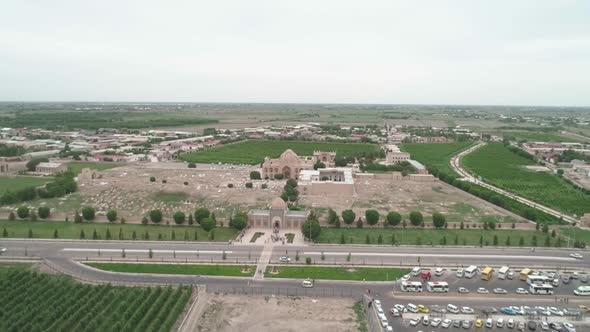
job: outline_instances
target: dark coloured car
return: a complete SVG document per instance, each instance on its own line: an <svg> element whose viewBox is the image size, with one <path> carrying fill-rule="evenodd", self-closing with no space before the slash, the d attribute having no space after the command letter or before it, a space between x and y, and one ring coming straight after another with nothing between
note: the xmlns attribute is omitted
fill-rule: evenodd
<svg viewBox="0 0 590 332"><path fill-rule="evenodd" d="M452 325L454 326L452 327L459 328L460 328L462 323L460 320L454 320Z"/></svg>
<svg viewBox="0 0 590 332"><path fill-rule="evenodd" d="M537 323L536 322L531 320L532 321L529 321L527 325L529 330L532 331L536 331L537 325Z"/></svg>

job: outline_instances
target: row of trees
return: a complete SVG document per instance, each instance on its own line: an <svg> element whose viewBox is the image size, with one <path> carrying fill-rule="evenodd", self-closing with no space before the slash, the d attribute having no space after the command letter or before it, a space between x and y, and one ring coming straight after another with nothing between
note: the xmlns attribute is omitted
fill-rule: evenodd
<svg viewBox="0 0 590 332"><path fill-rule="evenodd" d="M395 211L391 211L385 216L384 225L387 226L396 226L402 223L402 215ZM381 217L378 211L373 209L369 209L365 211L365 220L368 225L372 226L376 225L380 221ZM341 212L342 221L347 225L351 225L357 217L355 211L348 209ZM421 212L417 211L412 211L409 215L410 223L415 226L419 226L424 224L424 218ZM442 214L436 211L432 216L434 227L441 228L445 226L446 222L446 217ZM332 209L328 209L328 223L337 227L340 227L340 216ZM362 225L362 219L359 215L357 222L357 226Z"/></svg>
<svg viewBox="0 0 590 332"><path fill-rule="evenodd" d="M18 190L9 190L0 196L0 204L6 205L33 200L37 198L46 198L61 197L65 195L77 191L77 185L74 179L74 174L70 171L56 175L53 181L48 183L44 186L39 188L33 187L29 187Z"/></svg>

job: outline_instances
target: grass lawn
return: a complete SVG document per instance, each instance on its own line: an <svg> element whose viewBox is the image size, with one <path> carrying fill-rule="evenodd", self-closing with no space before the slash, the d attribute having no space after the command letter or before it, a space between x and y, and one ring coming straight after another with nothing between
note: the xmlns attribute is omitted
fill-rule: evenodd
<svg viewBox="0 0 590 332"><path fill-rule="evenodd" d="M484 245L493 245L494 234L498 239L498 245L503 246L507 246L507 238L510 237L510 246L518 246L521 236L524 242L524 246L532 246L533 236L537 237L537 245L543 247L546 235L541 232L522 230L513 230L506 225L500 230L466 229L462 230L458 229L434 229L372 228L374 229L366 228L361 229L355 228L322 228L318 241L320 243L327 243L340 244L343 236L345 244L367 244L366 240L368 235L371 244L378 244L379 235L381 235L383 245L391 245L393 236L395 242L404 245L439 245L446 238L446 245L459 245L478 246L480 243L480 238L483 234ZM553 237L550 244L554 246L557 241Z"/></svg>
<svg viewBox="0 0 590 332"><path fill-rule="evenodd" d="M200 275L223 276L253 277L255 270L255 266L233 265L216 265L194 264L164 264L124 263L84 263L87 265L104 270L118 272L141 273L164 274Z"/></svg>
<svg viewBox="0 0 590 332"><path fill-rule="evenodd" d="M154 194L153 197L154 200L159 201L166 203L179 203L186 200L188 198L188 194L183 192L165 192L161 191Z"/></svg>
<svg viewBox="0 0 590 332"><path fill-rule="evenodd" d="M340 156L352 156L358 153L373 151L378 151L380 147L376 144L360 143L342 143L320 142L288 141L280 140L263 140L259 141L246 141L222 146L208 150L181 155L180 159L190 162L201 163L213 163L250 164L252 165L261 163L265 157L278 158L286 149L291 149L300 156L311 156L315 150L326 151L334 151Z"/></svg>
<svg viewBox="0 0 590 332"><path fill-rule="evenodd" d="M35 187L40 186L44 184L53 180L53 177L47 177L25 176L18 176L14 177L0 177L0 195L4 193L9 190L15 191L30 187Z"/></svg>
<svg viewBox="0 0 590 332"><path fill-rule="evenodd" d="M398 279L402 276L410 272L410 269L384 268L352 267L326 267L304 266L269 266L265 272L265 277L273 278L316 279L330 280L383 281L390 281Z"/></svg>
<svg viewBox="0 0 590 332"><path fill-rule="evenodd" d="M559 231L563 234L569 237L574 240L578 240L586 243L587 246L590 245L590 231L586 230L582 230L578 228L566 227L564 227Z"/></svg>
<svg viewBox="0 0 590 332"><path fill-rule="evenodd" d="M69 169L76 175L80 173L82 169L87 168L99 171L105 170L125 165L124 163L108 162L73 162L68 165Z"/></svg>
<svg viewBox="0 0 590 332"><path fill-rule="evenodd" d="M580 216L590 211L590 195L578 190L557 176L546 172L536 172L527 170L524 166L535 165L535 163L508 150L503 144L495 143L484 146L463 158L463 163L467 169L483 178L483 180L502 188L545 205L567 213L574 213Z"/></svg>
<svg viewBox="0 0 590 332"><path fill-rule="evenodd" d="M33 233L33 238L54 238L54 233L57 229L59 239L80 239L82 229L85 235L85 239L93 239L93 233L96 229L97 239L107 239L106 233L108 229L113 240L132 240L135 231L137 240L147 239L152 240L158 240L195 241L195 236L197 241L207 241L224 242L235 239L237 232L234 228L222 227L214 229L214 239L209 239L209 233L196 226L177 226L155 225L128 224L86 223L76 224L72 222L50 221L45 222L41 221L34 222L28 221L6 221L0 221L0 234L3 235L5 229L9 237L14 238L27 238L30 229ZM121 233L122 237L118 237Z"/></svg>
<svg viewBox="0 0 590 332"><path fill-rule="evenodd" d="M456 174L450 167L450 158L474 143L470 141L463 141L465 142L443 143L440 144L436 143L427 143L423 144L419 143L408 143L402 145L402 149L411 154L411 158L418 161L426 166L437 168L438 170L447 174Z"/></svg>

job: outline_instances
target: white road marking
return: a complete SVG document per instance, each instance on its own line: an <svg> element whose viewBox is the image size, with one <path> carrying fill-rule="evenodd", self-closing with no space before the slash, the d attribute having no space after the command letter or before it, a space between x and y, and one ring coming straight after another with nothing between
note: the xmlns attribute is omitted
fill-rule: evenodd
<svg viewBox="0 0 590 332"><path fill-rule="evenodd" d="M508 258L513 259L540 260L550 260L575 261L575 258L566 257L544 256L525 256L511 255L507 256L495 255L480 255L436 254L420 254L398 253L366 253L350 252L351 256L362 256L391 257L430 257L453 258L463 258L467 259L472 258L481 258L504 259ZM323 252L324 256L346 256L350 254L347 252ZM303 255L322 255L322 252L311 251L309 252L304 252Z"/></svg>
<svg viewBox="0 0 590 332"><path fill-rule="evenodd" d="M167 253L171 254L175 252L178 254L221 254L224 252L220 250L165 250L153 249L152 252L155 253ZM123 249L103 249L95 248L97 249L89 248L65 248L61 251L72 252L97 252L100 250L101 253L121 253ZM150 249L125 249L125 253L148 253ZM234 252L231 251L225 251L226 254L230 254Z"/></svg>

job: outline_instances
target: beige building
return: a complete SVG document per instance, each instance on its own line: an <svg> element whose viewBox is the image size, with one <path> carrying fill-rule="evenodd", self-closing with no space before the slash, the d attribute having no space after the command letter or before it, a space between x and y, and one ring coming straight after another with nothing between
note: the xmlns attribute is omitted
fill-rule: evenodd
<svg viewBox="0 0 590 332"><path fill-rule="evenodd" d="M309 170L302 170L300 173L298 183L298 190L302 195L317 196L352 196L355 194L355 190L352 169L348 168L323 168L325 169Z"/></svg>
<svg viewBox="0 0 590 332"><path fill-rule="evenodd" d="M309 215L310 211L290 211L287 206L286 202L279 197L273 199L268 210L250 210L248 213L248 224L250 227L263 228L272 228L277 229L284 228L288 228L300 229L307 219Z"/></svg>
<svg viewBox="0 0 590 332"><path fill-rule="evenodd" d="M262 165L262 178L267 179L274 179L277 174L281 175L286 179L298 179L299 171L306 169L313 169L315 163L317 159L314 157L300 157L295 152L290 149L288 149L280 155L280 157L276 159L266 157Z"/></svg>
<svg viewBox="0 0 590 332"><path fill-rule="evenodd" d="M36 173L47 175L52 175L60 173L67 171L67 166L65 163L51 162L40 162L36 167Z"/></svg>
<svg viewBox="0 0 590 332"><path fill-rule="evenodd" d="M410 158L410 154L405 152L401 152L398 146L394 145L385 145L384 148L386 155L385 164L390 165L392 165L400 163L404 161L408 161Z"/></svg>
<svg viewBox="0 0 590 332"><path fill-rule="evenodd" d="M327 167L334 167L335 165L336 152L330 152L314 151L314 156L316 160L321 162L322 163Z"/></svg>

